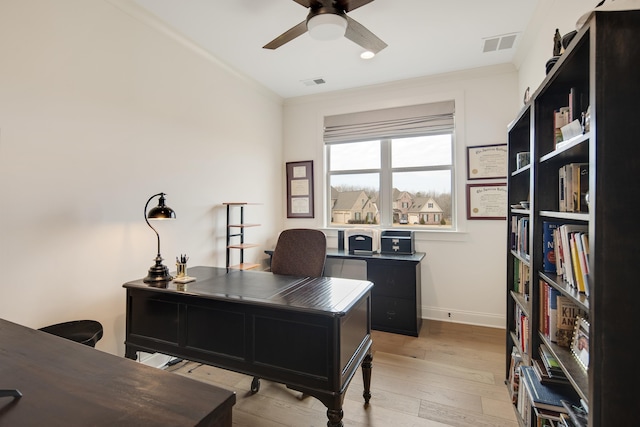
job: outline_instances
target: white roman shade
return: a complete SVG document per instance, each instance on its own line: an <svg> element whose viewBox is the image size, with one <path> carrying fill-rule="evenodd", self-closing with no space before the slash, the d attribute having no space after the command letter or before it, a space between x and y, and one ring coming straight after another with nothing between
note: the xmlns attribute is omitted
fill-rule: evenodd
<svg viewBox="0 0 640 427"><path fill-rule="evenodd" d="M455 106L454 101L444 101L435 103L416 105L344 114L324 117L324 138L325 144L332 144L394 138L441 134L453 131Z"/></svg>

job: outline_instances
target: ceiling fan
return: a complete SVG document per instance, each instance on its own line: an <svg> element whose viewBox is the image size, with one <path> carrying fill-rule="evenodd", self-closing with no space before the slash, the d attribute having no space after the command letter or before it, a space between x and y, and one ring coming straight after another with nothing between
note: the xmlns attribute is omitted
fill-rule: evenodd
<svg viewBox="0 0 640 427"><path fill-rule="evenodd" d="M362 25L347 15L348 12L372 2L374 0L292 0L309 9L307 18L262 47L273 50L307 32L313 37L320 40L336 39L343 36L372 53L376 54L388 45L380 39Z"/></svg>

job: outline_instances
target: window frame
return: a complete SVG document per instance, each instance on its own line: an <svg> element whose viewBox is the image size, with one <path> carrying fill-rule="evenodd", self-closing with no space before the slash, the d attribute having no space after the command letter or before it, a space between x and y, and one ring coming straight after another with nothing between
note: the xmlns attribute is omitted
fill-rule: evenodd
<svg viewBox="0 0 640 427"><path fill-rule="evenodd" d="M379 175L378 202L378 207L380 214L380 223L375 225L357 224L348 224L340 225L341 228L353 228L366 226L373 228L385 228L412 229L429 232L435 231L440 232L458 231L460 221L457 215L457 204L458 168L456 168L456 153L457 149L456 136L456 128L455 123L450 131L422 136L450 135L451 165L414 166L408 167L392 167L392 142L394 138L383 138L372 140L380 143L381 156L380 160L381 164L379 169L375 168L333 171L330 170L331 160L331 153L330 149L333 144L323 143L325 158L325 181L327 198L325 204L325 227L330 228L338 227L331 223L332 214L331 195L331 176L336 175L356 175L374 173ZM391 198L393 194L392 178L394 173L442 171L446 170L450 172L451 204L451 226L446 228L436 228L418 225L414 227L398 226L393 223L393 200L385 200Z"/></svg>

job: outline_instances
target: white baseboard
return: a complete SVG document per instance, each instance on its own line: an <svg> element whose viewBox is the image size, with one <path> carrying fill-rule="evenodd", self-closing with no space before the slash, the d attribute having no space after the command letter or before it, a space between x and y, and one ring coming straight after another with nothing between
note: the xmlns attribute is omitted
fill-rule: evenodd
<svg viewBox="0 0 640 427"><path fill-rule="evenodd" d="M422 310L423 319L426 319L465 324L495 328L506 329L506 320L503 316L487 313L473 312L450 310L433 307L423 307Z"/></svg>

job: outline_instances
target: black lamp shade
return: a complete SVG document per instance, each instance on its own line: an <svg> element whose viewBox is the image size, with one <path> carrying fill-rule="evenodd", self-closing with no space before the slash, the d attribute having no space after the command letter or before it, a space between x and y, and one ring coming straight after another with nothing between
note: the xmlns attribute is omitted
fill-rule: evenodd
<svg viewBox="0 0 640 427"><path fill-rule="evenodd" d="M160 193L159 201L157 206L149 210L147 214L147 219L175 219L176 215L173 209L165 205L165 200L164 193Z"/></svg>
<svg viewBox="0 0 640 427"><path fill-rule="evenodd" d="M162 205L161 207L160 205L153 208L148 212L147 217L150 219L175 219L176 215L174 211L169 207Z"/></svg>

